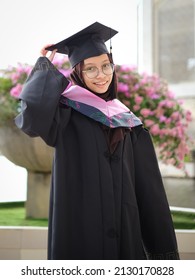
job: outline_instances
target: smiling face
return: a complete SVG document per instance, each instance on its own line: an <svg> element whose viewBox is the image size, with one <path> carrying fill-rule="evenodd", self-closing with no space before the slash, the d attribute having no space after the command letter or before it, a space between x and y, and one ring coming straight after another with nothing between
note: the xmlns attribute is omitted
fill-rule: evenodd
<svg viewBox="0 0 195 280"><path fill-rule="evenodd" d="M83 73L83 79L86 86L92 91L98 94L102 94L106 92L108 89L112 80L113 76L112 70L110 70L111 64L110 66L110 61L107 54L102 54L102 55L94 57L89 58L84 60ZM95 76L95 74L97 70L97 76ZM109 74L104 74L107 73Z"/></svg>

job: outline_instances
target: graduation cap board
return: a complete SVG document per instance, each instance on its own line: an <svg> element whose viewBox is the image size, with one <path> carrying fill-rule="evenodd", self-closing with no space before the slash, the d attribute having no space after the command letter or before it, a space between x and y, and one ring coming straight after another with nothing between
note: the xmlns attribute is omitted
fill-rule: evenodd
<svg viewBox="0 0 195 280"><path fill-rule="evenodd" d="M97 56L105 53L109 53L105 44L106 42L119 32L98 22L95 22L82 30L62 41L58 43L46 48L46 50L51 50L57 49L57 52L68 55L72 68L77 64L85 59L95 56Z"/></svg>

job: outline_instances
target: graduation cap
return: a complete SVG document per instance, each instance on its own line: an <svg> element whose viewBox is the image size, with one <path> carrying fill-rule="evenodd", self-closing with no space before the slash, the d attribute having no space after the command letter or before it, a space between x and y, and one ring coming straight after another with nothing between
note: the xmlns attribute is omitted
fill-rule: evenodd
<svg viewBox="0 0 195 280"><path fill-rule="evenodd" d="M82 30L62 41L56 44L46 48L46 49L51 51L55 49L60 53L67 54L69 58L72 68L77 64L85 59L95 56L97 56L105 53L109 53L105 44L105 42L111 38L119 32L98 22L95 22Z"/></svg>

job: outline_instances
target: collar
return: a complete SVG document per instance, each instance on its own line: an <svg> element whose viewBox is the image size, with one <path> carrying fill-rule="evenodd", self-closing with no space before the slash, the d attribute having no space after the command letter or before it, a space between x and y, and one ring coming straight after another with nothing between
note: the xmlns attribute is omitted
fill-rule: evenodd
<svg viewBox="0 0 195 280"><path fill-rule="evenodd" d="M60 102L74 109L82 114L87 116L109 127L113 128L118 127L122 127L131 128L142 124L141 120L137 117L121 102L117 99L107 101L98 96L94 94L88 90L77 85L73 85L70 82L68 86L64 91L61 96Z"/></svg>

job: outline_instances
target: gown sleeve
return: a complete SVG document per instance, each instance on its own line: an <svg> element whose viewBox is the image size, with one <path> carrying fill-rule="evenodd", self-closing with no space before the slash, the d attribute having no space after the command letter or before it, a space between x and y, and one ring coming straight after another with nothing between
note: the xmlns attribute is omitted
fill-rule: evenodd
<svg viewBox="0 0 195 280"><path fill-rule="evenodd" d="M49 146L54 146L57 134L60 118L60 109L59 102L61 94L65 89L68 86L69 82L63 74L59 72L53 64L45 57L40 57L37 61L29 76L26 81L24 85L21 93L19 97L21 101L21 110L20 114L16 116L15 120L16 126L29 136L34 137L40 136ZM67 115L67 119L69 114L69 109L63 110Z"/></svg>
<svg viewBox="0 0 195 280"><path fill-rule="evenodd" d="M171 215L165 191L157 160L155 151L151 137L148 131L141 126L139 126L134 131L134 149L135 171L135 179L136 193L140 216L141 226L144 248L145 248L148 259L179 259L179 257L176 238Z"/></svg>

